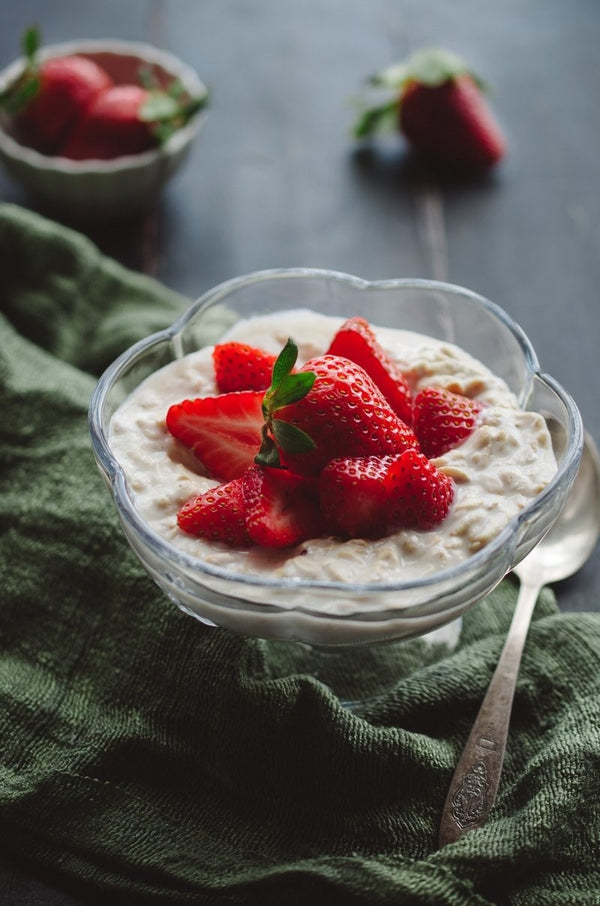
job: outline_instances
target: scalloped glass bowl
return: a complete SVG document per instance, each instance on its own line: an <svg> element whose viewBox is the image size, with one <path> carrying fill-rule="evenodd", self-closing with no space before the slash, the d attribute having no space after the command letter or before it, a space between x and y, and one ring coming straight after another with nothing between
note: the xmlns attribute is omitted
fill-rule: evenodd
<svg viewBox="0 0 600 906"><path fill-rule="evenodd" d="M571 397L550 377L541 372L534 349L522 330L496 305L464 288L432 281L403 279L371 282L336 272L307 269L285 269L259 272L229 281L207 292L170 328L140 341L115 361L100 379L90 405L90 427L95 457L116 505L126 538L150 575L174 603L203 622L261 638L299 641L318 646L346 646L409 638L426 634L454 621L488 594L535 545L559 515L576 475L582 450L583 430L579 413ZM125 475L111 450L108 425L117 407L147 376L174 359L219 340L226 328L242 317L303 307L344 318L360 314L374 324L415 331L457 344L501 376L517 396L523 408L542 412L550 429L559 469L550 484L491 543L457 566L412 581L353 584L336 581L237 574L181 552L150 528L139 515Z"/></svg>
<svg viewBox="0 0 600 906"><path fill-rule="evenodd" d="M110 160L75 161L56 156L48 156L20 143L6 116L0 115L0 159L11 174L37 199L53 208L77 218L88 220L103 220L136 212L154 201L162 188L184 161L205 120L205 112L199 111L161 147L134 155L126 155ZM44 47L40 52L40 59L71 54L83 55L103 66L117 84L137 81L140 66L150 66L161 85L178 78L191 96L204 96L207 89L194 70L171 54L146 43L112 40L82 40ZM24 60L18 59L0 72L0 90L4 90L20 75Z"/></svg>

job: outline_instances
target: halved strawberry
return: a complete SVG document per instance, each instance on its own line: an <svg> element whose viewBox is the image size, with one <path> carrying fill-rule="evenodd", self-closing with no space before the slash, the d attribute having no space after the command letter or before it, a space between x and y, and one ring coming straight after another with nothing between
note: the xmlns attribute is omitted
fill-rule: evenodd
<svg viewBox="0 0 600 906"><path fill-rule="evenodd" d="M213 360L216 384L220 393L246 390L265 390L270 386L272 370L277 356L261 349L247 344L233 341L215 345L213 352Z"/></svg>
<svg viewBox="0 0 600 906"><path fill-rule="evenodd" d="M437 469L419 452L411 449L395 456L374 456L354 458L340 458L332 461L322 471L320 477L320 496L322 512L327 528L335 534L351 538L380 538L395 530L406 528L428 530L441 522L448 513L454 494L453 480Z"/></svg>
<svg viewBox="0 0 600 906"><path fill-rule="evenodd" d="M386 508L386 517L389 529L402 528L411 528L421 530L430 530L443 521L448 513L454 498L454 483L450 477L436 467L421 453L415 450L407 450L391 462L387 477L390 494Z"/></svg>
<svg viewBox="0 0 600 906"><path fill-rule="evenodd" d="M186 533L214 541L221 541L232 546L243 547L250 545L251 541L246 528L246 515L242 479L238 478L191 498L180 509L177 515L178 526Z"/></svg>
<svg viewBox="0 0 600 906"><path fill-rule="evenodd" d="M297 475L285 469L253 465L242 477L246 515L246 527L249 536L254 543L266 547L283 547L292 546L322 533L322 522L317 501L316 482L308 478Z"/></svg>
<svg viewBox="0 0 600 906"><path fill-rule="evenodd" d="M283 448L287 464L300 474L317 474L330 460L342 456L349 457L398 453L405 449L418 447L418 441L412 430L393 410L379 389L361 366L343 357L332 355L325 355L310 360L299 371L297 376L308 373L316 375L313 386L304 397L276 411L273 423L273 434ZM315 449L296 451L286 446L286 438L281 435L280 427L282 422L300 431L312 439Z"/></svg>
<svg viewBox="0 0 600 906"><path fill-rule="evenodd" d="M485 405L478 401L452 392L442 387L430 386L420 391L415 398L413 409L413 428L419 440L422 452L429 458L438 457L462 443L475 429L481 422Z"/></svg>
<svg viewBox="0 0 600 906"><path fill-rule="evenodd" d="M360 317L354 317L347 320L337 331L327 351L328 354L341 356L349 359L362 367L382 392L392 408L407 424L411 424L412 408L411 392L407 381L398 366L385 351L378 341L372 329L366 320Z"/></svg>
<svg viewBox="0 0 600 906"><path fill-rule="evenodd" d="M262 409L262 391L241 391L217 396L185 400L170 407L166 417L167 427L171 434L192 450L212 477L226 481L240 476L253 462L261 446L261 433L264 420Z"/></svg>
<svg viewBox="0 0 600 906"><path fill-rule="evenodd" d="M320 504L325 526L332 534L350 538L379 538L388 532L387 520L385 515L389 497L388 472L394 456L370 456L351 458L337 458L328 463L319 475Z"/></svg>

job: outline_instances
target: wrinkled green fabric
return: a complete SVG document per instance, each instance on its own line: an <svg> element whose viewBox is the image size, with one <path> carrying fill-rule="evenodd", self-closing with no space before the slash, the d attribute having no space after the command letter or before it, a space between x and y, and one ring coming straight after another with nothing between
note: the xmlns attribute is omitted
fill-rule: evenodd
<svg viewBox="0 0 600 906"><path fill-rule="evenodd" d="M138 904L400 904L562 904L599 903L600 614L559 614L551 591L541 595L522 663L501 789L489 824L440 851L435 847L440 814L454 766L498 658L517 593L510 579L465 617L459 646L452 652L416 639L399 647L396 685L359 715L344 708L324 684L294 668L290 651L298 650L205 627L176 609L149 580L122 536L113 505L92 459L86 409L98 374L129 343L171 322L187 300L105 258L85 238L13 206L0 206L1 307L0 394L0 844L4 853L25 860L28 868L96 902Z"/></svg>

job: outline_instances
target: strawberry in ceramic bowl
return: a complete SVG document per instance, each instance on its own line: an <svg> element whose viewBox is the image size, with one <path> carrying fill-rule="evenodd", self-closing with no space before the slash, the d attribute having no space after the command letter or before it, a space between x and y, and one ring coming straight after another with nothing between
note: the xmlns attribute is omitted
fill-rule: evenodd
<svg viewBox="0 0 600 906"><path fill-rule="evenodd" d="M52 209L78 219L107 219L127 215L153 204L166 182L186 159L192 144L204 123L209 92L193 70L173 56L150 45L119 41L81 41L41 48L29 31L24 37L23 56L0 73L0 158L7 169L34 197Z"/></svg>
<svg viewBox="0 0 600 906"><path fill-rule="evenodd" d="M90 420L95 456L113 496L126 537L159 586L187 612L208 623L267 638L294 639L326 645L358 644L417 635L445 626L483 597L532 548L556 517L574 478L581 449L581 421L573 401L554 381L541 373L532 346L517 325L492 303L460 287L420 280L367 281L329 271L293 269L268 271L229 281L206 294L172 327L137 344L105 372L91 401ZM411 402L403 419L393 407L389 377L400 373ZM337 355L340 343L362 363ZM233 386L222 386L230 362Z"/></svg>

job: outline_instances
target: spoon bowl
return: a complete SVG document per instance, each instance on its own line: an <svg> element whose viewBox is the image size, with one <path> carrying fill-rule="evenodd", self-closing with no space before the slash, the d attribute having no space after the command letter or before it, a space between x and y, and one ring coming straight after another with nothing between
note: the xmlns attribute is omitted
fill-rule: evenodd
<svg viewBox="0 0 600 906"><path fill-rule="evenodd" d="M591 436L586 433L584 446L578 474L575 482L558 519L542 540L520 564L513 570L522 582L539 580L544 584L556 582L569 577L581 568L590 556L596 544L600 529L600 454Z"/></svg>
<svg viewBox="0 0 600 906"><path fill-rule="evenodd" d="M566 579L581 568L594 550L600 535L600 456L592 437L586 432L579 471L559 517L539 543L513 570L521 582L519 596L507 638L491 682L453 776L442 815L439 840L440 847L457 840L466 832L485 824L495 799L503 764L515 688L523 649L539 592L544 585Z"/></svg>

